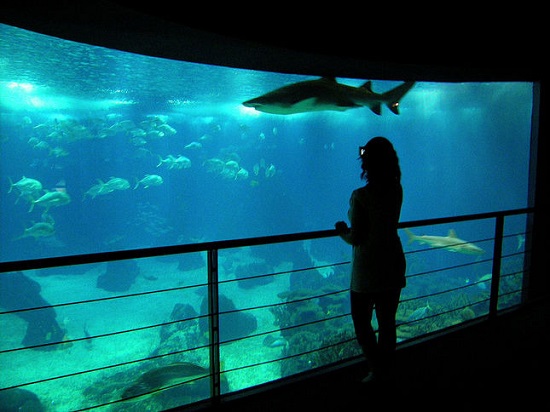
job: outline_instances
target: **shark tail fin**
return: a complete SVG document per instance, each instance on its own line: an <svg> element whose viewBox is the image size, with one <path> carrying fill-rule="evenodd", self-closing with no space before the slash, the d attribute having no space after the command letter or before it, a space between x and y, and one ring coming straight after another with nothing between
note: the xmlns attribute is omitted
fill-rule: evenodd
<svg viewBox="0 0 550 412"><path fill-rule="evenodd" d="M12 181L11 177L8 177L10 185L10 187L8 193L11 193L14 186L13 179Z"/></svg>
<svg viewBox="0 0 550 412"><path fill-rule="evenodd" d="M409 244L413 243L416 239L416 235L409 229L408 228L404 228L404 230L408 237L408 244Z"/></svg>
<svg viewBox="0 0 550 412"><path fill-rule="evenodd" d="M400 101L410 89L414 86L415 82L413 81L407 81L402 84L382 94L383 99L386 103L387 107L395 114L399 114L399 103Z"/></svg>

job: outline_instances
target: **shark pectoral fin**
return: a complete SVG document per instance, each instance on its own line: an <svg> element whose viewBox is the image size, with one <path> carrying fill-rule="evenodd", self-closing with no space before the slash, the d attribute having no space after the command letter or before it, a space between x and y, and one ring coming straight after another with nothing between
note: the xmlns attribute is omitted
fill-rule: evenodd
<svg viewBox="0 0 550 412"><path fill-rule="evenodd" d="M342 109L340 110L346 110L352 108L358 108L362 107L361 105L354 102L350 100L345 99L343 100L337 101L335 105L337 107Z"/></svg>
<svg viewBox="0 0 550 412"><path fill-rule="evenodd" d="M399 115L399 102L394 102L392 103L388 103L388 105L387 105L391 112L395 113L393 114Z"/></svg>
<svg viewBox="0 0 550 412"><path fill-rule="evenodd" d="M295 105L310 107L310 106L314 106L318 104L318 98L316 97L309 97L311 98L300 99L302 98L298 99L298 98L290 102L289 102L288 106L297 106ZM282 104L280 105L285 105L283 104Z"/></svg>
<svg viewBox="0 0 550 412"><path fill-rule="evenodd" d="M379 104L371 106L370 107L371 111L376 114L379 115L381 115L381 105Z"/></svg>

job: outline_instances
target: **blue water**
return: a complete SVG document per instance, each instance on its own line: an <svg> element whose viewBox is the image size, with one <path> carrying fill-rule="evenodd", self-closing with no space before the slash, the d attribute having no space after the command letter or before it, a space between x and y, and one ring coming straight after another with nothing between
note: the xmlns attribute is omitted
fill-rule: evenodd
<svg viewBox="0 0 550 412"><path fill-rule="evenodd" d="M350 192L362 184L356 149L374 135L384 135L394 143L401 163L405 196L401 221L511 209L527 206L532 100L531 83L446 83L418 82L401 102L399 116L384 107L380 117L363 107L342 112L320 112L286 116L261 113L246 109L241 102L287 84L318 77L261 72L160 59L66 41L0 25L0 63L0 260L5 261L74 254L330 229L336 220L346 219ZM9 192L11 183L24 177L40 180L44 189L67 192L71 202L47 210L37 204L31 212L29 199L19 198L17 188ZM96 185L113 177L126 179L131 187L91 196L85 194ZM18 238L34 224L43 221L53 222L55 232L52 236ZM192 162L190 168L169 168L158 160L171 156L184 156ZM237 162L240 175L208 170L214 162ZM169 125L177 133L141 136L140 130L152 131L152 123ZM135 182L147 175L156 174L163 178L162 185L145 188ZM374 92L385 92L402 82L372 80ZM338 82L358 86L367 80L338 78ZM475 238L475 234L458 233L460 237Z"/></svg>

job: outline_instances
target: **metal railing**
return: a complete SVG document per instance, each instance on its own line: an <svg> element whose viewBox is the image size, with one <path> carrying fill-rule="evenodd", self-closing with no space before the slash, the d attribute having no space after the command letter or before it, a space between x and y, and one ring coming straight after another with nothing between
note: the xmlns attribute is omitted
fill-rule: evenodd
<svg viewBox="0 0 550 412"><path fill-rule="evenodd" d="M215 402L225 394L360 356L354 338L347 299L347 285L341 281L349 271L349 259L345 259L271 271L228 276L220 267L220 258L238 249L296 242L328 240L336 235L333 229L313 232L143 249L0 263L0 276L8 276L13 272L77 265L88 265L125 260L206 253L206 271L200 270L199 281L163 288L57 303L41 307L25 307L0 313L0 318L58 309L77 314L77 308L89 308L98 305L115 308L123 302L135 301L144 306L200 294L206 306L194 314L189 306L175 305L170 320L151 320L141 325L129 324L124 327L105 326L104 332L91 334L84 327L83 336L31 345L0 344L0 363L4 371L22 367L30 359L55 358L56 349L88 347L91 354L93 345L116 348L117 342L140 341L154 342L158 331L165 341L181 339L166 346L158 345L128 359L115 359L104 363L92 358L78 370L42 371L10 381L3 378L0 393L17 390L52 393L52 386L79 386L74 382L85 380L95 383L82 391L83 401L69 407L73 410L101 409L131 402L153 401L147 405L152 411L205 401ZM407 260L411 262L407 275L409 292L403 294L398 315L398 336L401 341L408 341L476 319L495 317L500 310L521 304L525 299L529 275L530 231L533 207L514 210L399 223L401 229L473 222L490 222L490 235L469 241L490 245L491 256L429 267L438 257L416 257L421 254L438 253L437 247L407 250ZM289 279L300 277L311 278L314 272L324 282L335 281L329 290L288 288L270 301L227 307L223 296L248 282L263 282L262 292L270 288L269 282L277 281L288 286ZM248 319L267 318L275 320L275 325L255 327L228 336L240 315L248 315ZM513 216L524 218L521 231L505 232L505 221ZM516 237L524 242L503 255L504 241L513 242ZM258 346L271 351L256 360L249 348ZM463 274L483 271L488 265L490 272L476 280ZM236 363L228 354L236 352L243 354ZM193 338L182 343L181 338L193 333ZM503 261L514 261L503 271ZM248 288L242 296L254 295ZM444 281L429 279L440 275ZM123 306L116 312L124 316ZM177 306L183 313L174 314ZM264 372L276 369L279 373Z"/></svg>

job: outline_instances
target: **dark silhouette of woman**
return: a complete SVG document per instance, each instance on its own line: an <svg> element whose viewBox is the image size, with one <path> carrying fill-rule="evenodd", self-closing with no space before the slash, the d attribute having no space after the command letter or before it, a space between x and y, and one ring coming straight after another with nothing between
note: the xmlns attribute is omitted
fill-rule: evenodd
<svg viewBox="0 0 550 412"><path fill-rule="evenodd" d="M366 185L353 191L351 197L348 215L351 227L341 220L335 224L336 231L341 238L353 246L352 271L350 290L351 313L357 339L366 357L370 372L361 382L384 381L392 377L396 344L396 314L402 289L406 283L405 275L406 263L400 239L397 230L403 198L403 192L401 184L401 173L398 156L391 142L383 137L374 137L359 149L362 173L360 178L366 180ZM375 310L378 323L378 340L372 326L373 309Z"/></svg>

